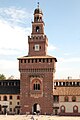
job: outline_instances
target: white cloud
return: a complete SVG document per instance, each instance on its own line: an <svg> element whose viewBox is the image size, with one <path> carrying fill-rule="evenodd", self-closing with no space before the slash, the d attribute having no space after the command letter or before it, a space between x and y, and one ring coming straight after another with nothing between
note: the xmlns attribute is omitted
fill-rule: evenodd
<svg viewBox="0 0 80 120"><path fill-rule="evenodd" d="M12 50L12 54L16 53L18 49L19 50L23 50L27 49L28 44L27 43L27 36L30 34L31 28L25 28L27 29L17 26L11 27L7 22L3 21L0 20L0 55L1 53L4 54L10 54Z"/></svg>
<svg viewBox="0 0 80 120"><path fill-rule="evenodd" d="M27 13L26 10L22 9L10 8L0 8L0 58L1 56L0 63L0 74L2 73L6 75L8 77L12 75L16 77L19 77L18 66L18 61L16 57L17 56L18 58L18 54L20 57L20 55L24 55L24 51L25 51L25 55L27 55L28 51L28 34L29 36L31 32L31 28L20 25L22 24L20 23L25 24L23 23L27 22L27 20L30 16L31 18L31 14Z"/></svg>
<svg viewBox="0 0 80 120"><path fill-rule="evenodd" d="M5 19L7 21L11 22L12 24L16 23L14 24L19 23L19 24L22 23L26 23L27 19L32 18L32 13L27 12L27 10L26 9L11 7L7 8L0 8L0 17L1 19Z"/></svg>
<svg viewBox="0 0 80 120"><path fill-rule="evenodd" d="M19 50L17 49L5 48L0 48L0 55L18 55L19 54Z"/></svg>
<svg viewBox="0 0 80 120"><path fill-rule="evenodd" d="M23 54L22 54L25 50L25 54L28 54L27 53L28 46L27 41L27 37L30 33L31 29L29 28L22 28L18 26L11 27L7 22L3 21L0 20L0 57L2 54L3 58L0 59L0 71L1 75L2 73L6 75L7 77L7 78L12 75L16 77L14 78L19 77L18 66L18 62L16 62L17 58L20 54L25 55Z"/></svg>

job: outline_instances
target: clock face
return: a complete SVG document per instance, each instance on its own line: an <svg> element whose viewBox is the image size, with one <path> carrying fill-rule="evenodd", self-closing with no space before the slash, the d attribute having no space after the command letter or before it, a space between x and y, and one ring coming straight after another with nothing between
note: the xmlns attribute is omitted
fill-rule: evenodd
<svg viewBox="0 0 80 120"><path fill-rule="evenodd" d="M39 51L39 44L35 44L35 51Z"/></svg>

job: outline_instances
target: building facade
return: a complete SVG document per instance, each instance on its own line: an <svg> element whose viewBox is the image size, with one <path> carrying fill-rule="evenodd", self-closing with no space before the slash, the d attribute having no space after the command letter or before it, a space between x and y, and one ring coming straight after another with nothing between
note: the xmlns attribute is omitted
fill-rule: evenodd
<svg viewBox="0 0 80 120"><path fill-rule="evenodd" d="M67 79L63 80L55 80L54 84L53 97L53 114L64 115L80 115L80 79Z"/></svg>
<svg viewBox="0 0 80 120"><path fill-rule="evenodd" d="M57 115L65 115L80 116L80 79L62 79L64 80L59 79L58 80L54 80L53 98L52 104L51 108L52 107L52 113L50 114ZM20 81L22 80L0 80L0 114L22 114L21 110L20 99ZM39 99L37 95L39 94L36 94L35 100L33 96L32 97L34 101L31 102L33 102L41 100L42 99ZM38 103L37 106L37 110L40 110L40 107ZM27 114L30 114L30 111L27 111ZM48 112L49 110L50 108L48 108ZM51 102L51 98L50 101L48 102ZM32 110L31 115L33 112ZM35 112L37 112L36 110ZM41 112L40 114L42 114ZM44 112L43 114L45 114Z"/></svg>
<svg viewBox="0 0 80 120"><path fill-rule="evenodd" d="M0 80L0 114L7 114L5 113L10 114L20 114L20 80Z"/></svg>
<svg viewBox="0 0 80 120"><path fill-rule="evenodd" d="M28 40L29 48L28 54L29 55L18 58L19 62L20 80L0 80L0 114L27 114L25 113L32 114L38 113L43 114L64 115L80 115L80 80L78 79L62 79L54 80L55 68L56 70L55 65L57 61L57 60L55 57L47 55L48 39L44 32L44 28L43 13L41 9L39 8L39 4L36 9L34 11L34 20L32 23L32 31L31 36L28 36Z"/></svg>
<svg viewBox="0 0 80 120"><path fill-rule="evenodd" d="M24 114L27 112L30 113L35 113L37 112L43 114L52 114L53 112L53 86L55 70L55 63L57 62L56 58L48 55L47 56L48 39L44 32L44 28L43 13L41 9L39 8L39 4L36 9L34 11L34 21L32 23L32 31L31 36L28 36L28 40L29 48L28 55L20 58L18 58L19 62L20 80L20 92L21 100L20 98L21 108L21 113Z"/></svg>

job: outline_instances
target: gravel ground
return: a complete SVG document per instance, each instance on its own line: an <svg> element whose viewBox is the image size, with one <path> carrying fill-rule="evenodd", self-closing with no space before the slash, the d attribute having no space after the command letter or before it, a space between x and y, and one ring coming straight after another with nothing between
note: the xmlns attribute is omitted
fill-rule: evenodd
<svg viewBox="0 0 80 120"><path fill-rule="evenodd" d="M0 120L80 120L80 117L68 117L60 116L62 117L58 116L53 116L39 115L40 116L34 115L27 115L29 116L23 115L0 115Z"/></svg>

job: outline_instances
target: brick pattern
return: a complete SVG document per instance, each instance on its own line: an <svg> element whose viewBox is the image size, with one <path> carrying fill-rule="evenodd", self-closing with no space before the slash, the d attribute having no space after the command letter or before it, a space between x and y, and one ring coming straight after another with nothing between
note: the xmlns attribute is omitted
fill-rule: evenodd
<svg viewBox="0 0 80 120"><path fill-rule="evenodd" d="M43 56L47 55L47 52L48 40L46 35L42 36L38 36L32 37L34 36L30 37L31 36L28 37L29 51L28 56ZM38 44L39 46L39 51L35 51L35 45Z"/></svg>
<svg viewBox="0 0 80 120"><path fill-rule="evenodd" d="M40 105L41 109L41 114L46 114L44 113L51 114L52 114L53 98L53 81L54 71L55 73L54 68L55 70L54 65L55 61L53 58L53 63L52 61L50 66L51 70L52 68L54 69L50 71L46 71L47 68L49 68L49 63L42 63L42 66L41 63L37 63L39 64L35 63L36 64L29 63L20 63L20 69L21 73L20 71L21 75L20 73L21 79L20 77L21 83L21 90L20 88L21 92L21 105L22 113L24 113L28 112L32 113L32 106L36 103L38 103ZM30 88L31 84L31 79L36 79L34 80L38 79L41 80L42 84L42 90L40 91L36 91L32 92ZM36 70L37 68L42 69L44 65L45 69L46 68L43 73L42 71L41 73L41 70L36 72L35 71L33 72L26 72L26 69L32 69L30 68L34 69L33 68Z"/></svg>
<svg viewBox="0 0 80 120"><path fill-rule="evenodd" d="M63 80L54 80L54 83L58 83L54 86L53 94L54 92L54 95L80 95L80 91L79 93L80 89L80 80L78 79L74 80L76 79L71 79L67 80L69 79L65 79Z"/></svg>
<svg viewBox="0 0 80 120"><path fill-rule="evenodd" d="M19 62L20 80L20 86L21 104L21 113L24 114L27 112L31 113L36 110L33 108L34 104L39 104L40 106L40 113L43 114L52 114L53 110L53 84L54 78L53 78L55 71L55 62L57 61L56 58L47 55L48 40L46 35L44 33L44 23L42 19L42 14L41 10L38 9L40 8L36 8L34 14L34 22L32 22L32 31L31 36L32 37L28 36L28 41L29 47L28 56L25 56L21 58L19 58ZM34 84L32 83L36 82L36 84L38 80L40 83L40 90L34 90L33 88ZM37 45L37 47L35 50L35 46Z"/></svg>

